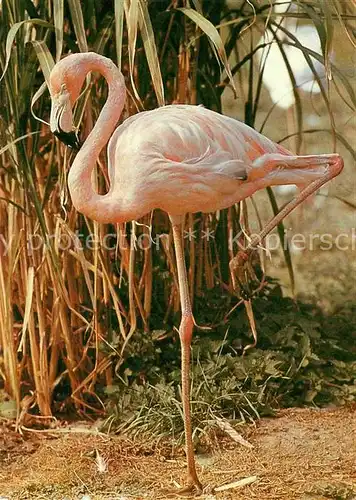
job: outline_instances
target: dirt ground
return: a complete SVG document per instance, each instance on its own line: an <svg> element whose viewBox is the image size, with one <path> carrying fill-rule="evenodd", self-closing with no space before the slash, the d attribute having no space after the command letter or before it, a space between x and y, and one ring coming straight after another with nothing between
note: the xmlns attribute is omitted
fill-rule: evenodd
<svg viewBox="0 0 356 500"><path fill-rule="evenodd" d="M302 500L356 500L356 406L320 410L314 409L293 409L280 411L276 418L263 419L254 425L246 425L237 429L253 447L249 448L235 442L227 436L211 447L213 451L197 454L200 477L205 487L202 499L211 500L217 499ZM124 438L100 433L95 427L82 422L45 431L23 431L22 437L3 420L0 438L0 499L113 500L169 499L177 497L173 493L185 480L185 463L183 450L179 449L172 453L172 449L165 443L156 444L130 441ZM248 486L216 492L214 488L256 475L255 481ZM101 459L99 466L94 461L99 455Z"/></svg>

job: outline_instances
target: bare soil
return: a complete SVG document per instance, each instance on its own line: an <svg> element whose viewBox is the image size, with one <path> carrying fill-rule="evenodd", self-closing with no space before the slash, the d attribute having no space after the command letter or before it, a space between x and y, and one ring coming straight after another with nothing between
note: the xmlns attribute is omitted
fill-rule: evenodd
<svg viewBox="0 0 356 500"><path fill-rule="evenodd" d="M263 419L254 425L245 425L237 429L254 447L249 449L233 441L227 436L220 439L208 452L197 454L200 477L205 487L202 499L211 500L218 499L301 500L356 500L356 406L321 410L315 409L293 409L280 411L275 418ZM184 484L185 462L182 448L174 450L166 443L133 442L122 437L103 434L94 427L82 422L58 427L49 431L22 430L23 434L16 433L8 423L3 422L0 437L0 498L4 499L113 500L167 499L176 497L175 490ZM214 488L251 476L258 476L252 485L214 493ZM94 458L99 455L107 463L102 465L103 472L99 471Z"/></svg>

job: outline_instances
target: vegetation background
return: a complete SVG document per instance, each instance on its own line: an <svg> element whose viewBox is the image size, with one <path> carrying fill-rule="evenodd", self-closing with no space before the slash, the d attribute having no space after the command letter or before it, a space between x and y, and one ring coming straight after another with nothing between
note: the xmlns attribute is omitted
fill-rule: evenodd
<svg viewBox="0 0 356 500"><path fill-rule="evenodd" d="M179 345L176 328L179 321L179 298L170 229L166 215L158 211L140 221L116 227L100 225L74 212L66 188L66 176L73 155L49 133L50 100L45 82L54 63L70 52L93 50L113 59L125 74L128 93L123 119L134 113L172 102L197 104L238 117L278 141L286 140L286 115L271 104L262 83L264 68L256 49L270 45L262 36L272 32L284 56L289 43L298 47L318 79L314 61L322 62L330 76L317 100L300 96L298 88L294 88L296 148L306 153L337 150L345 156L346 165L339 192L330 191L321 211L311 207L302 231L315 230L315 212L328 223L331 219L326 206L338 204L338 216L331 233L351 229L354 216L355 151L352 142L356 101L354 65L346 67L339 53L355 53L355 3L347 0L284 2L297 7L282 14L316 26L320 38L323 55L314 54L291 34L286 43L272 1L144 0L2 0L0 7L0 66L1 70L0 97L0 416L17 418L20 423L55 414L110 413L107 423L126 430L161 434L182 431L179 389ZM283 295L280 284L265 275L278 273L283 285L294 280L291 251L275 254L278 270L269 267L264 254L242 273L241 287L251 295L259 337L258 348L241 357L243 346L251 343L250 326L239 293L232 289L228 264L237 249L228 236L244 229L242 239L277 209L278 201L271 189L253 200L214 214L188 215L186 225L196 231L196 238L185 239L191 293L196 321L209 329L197 329L193 349L193 413L200 432L223 416L231 420L251 419L284 405L341 403L355 400L356 364L354 282L350 278L354 263L349 253L328 253L320 286L329 297L324 304L311 266L301 266L301 256L294 258L314 287L314 302L299 303ZM91 75L74 111L83 139L88 134L106 99L107 87L99 75ZM106 156L103 152L97 167L97 187L102 193L107 189ZM331 287L325 287L325 271L336 263L341 263L343 275L335 274ZM314 128L306 123L309 110L321 119ZM326 254L308 252L302 256L320 263ZM297 281L297 287L306 297L311 292ZM203 238L204 231L214 231L214 239ZM158 245L142 245L152 238ZM284 58L293 82L293 71ZM320 306L334 314L327 317ZM232 100L234 82L237 100ZM283 240L284 227L278 229Z"/></svg>

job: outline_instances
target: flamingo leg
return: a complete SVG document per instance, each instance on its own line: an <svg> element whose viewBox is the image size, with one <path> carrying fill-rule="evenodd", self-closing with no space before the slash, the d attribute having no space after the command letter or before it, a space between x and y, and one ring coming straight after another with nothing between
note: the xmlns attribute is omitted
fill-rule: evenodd
<svg viewBox="0 0 356 500"><path fill-rule="evenodd" d="M192 434L190 399L190 349L193 331L194 322L191 305L187 275L183 249L182 230L182 217L170 216L172 224L178 274L179 289L182 315L179 331L181 346L181 366L182 396L184 423L187 464L187 486L178 493L201 493L203 488L198 478L196 470Z"/></svg>
<svg viewBox="0 0 356 500"><path fill-rule="evenodd" d="M272 172L275 168L280 168L281 163L286 174L288 174L288 168L293 169L295 173L297 168L302 175L318 165L325 166L325 172L311 182L272 219L263 229L260 233L253 238L245 249L239 252L230 262L230 268L232 275L241 264L243 260L247 260L252 251L256 249L263 239L288 215L307 198L323 186L327 182L338 175L343 170L343 159L337 154L331 154L300 156L288 156L271 154L267 154L256 160L256 169L254 174L257 178L262 180L264 175L266 175L266 182L264 187L274 184L273 180L268 182L268 173Z"/></svg>

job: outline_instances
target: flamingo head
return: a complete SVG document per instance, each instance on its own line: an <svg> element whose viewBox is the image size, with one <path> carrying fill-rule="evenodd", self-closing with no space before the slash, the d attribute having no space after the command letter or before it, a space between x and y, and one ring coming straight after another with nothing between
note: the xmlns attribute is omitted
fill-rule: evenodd
<svg viewBox="0 0 356 500"><path fill-rule="evenodd" d="M50 119L50 129L62 142L74 149L79 149L80 145L77 133L73 123L73 119L72 108L80 93L85 77L88 72L84 61L80 61L77 54L73 54L63 59L56 64L52 70L50 76L50 90L52 105Z"/></svg>

